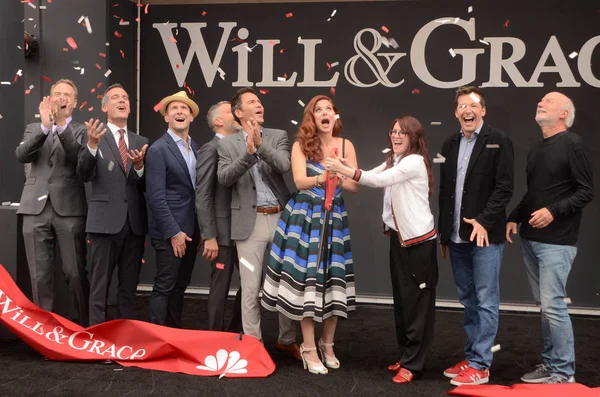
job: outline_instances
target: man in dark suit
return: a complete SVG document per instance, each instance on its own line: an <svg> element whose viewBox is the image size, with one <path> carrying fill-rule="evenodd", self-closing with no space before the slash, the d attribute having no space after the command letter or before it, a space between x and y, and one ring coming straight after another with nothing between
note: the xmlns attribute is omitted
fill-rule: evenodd
<svg viewBox="0 0 600 397"><path fill-rule="evenodd" d="M457 89L455 104L455 115L462 129L451 135L443 144L441 152L446 161L441 165L439 200L439 230L441 255L445 260L448 248L459 299L464 307L464 326L467 337L464 360L447 369L444 373L456 385L488 383L493 354L492 349L498 328L499 306L499 274L505 240L506 209L513 192L514 158L512 142L506 134L484 123L483 118L486 114L485 99L479 88L469 86Z"/></svg>
<svg viewBox="0 0 600 397"><path fill-rule="evenodd" d="M239 269L237 251L234 242L231 238L231 189L220 184L217 179L218 155L218 144L221 139L232 134L240 128L233 118L229 101L222 101L212 106L207 113L207 120L209 127L215 132L215 137L210 141L201 147L198 153L196 168L196 209L203 242L203 256L211 262L211 280L208 301L208 330L224 331L224 312L234 267ZM241 332L241 292L239 288L235 298L232 318L227 328L228 332Z"/></svg>
<svg viewBox="0 0 600 397"><path fill-rule="evenodd" d="M218 147L219 160L218 169L218 181L226 187L232 187L231 214L231 238L235 241L240 261L240 274L242 293L242 321L244 333L262 340L259 294L262 283L264 252L270 248L280 215L291 195L282 176L290 169L289 139L286 132L282 130L263 128L264 116L264 107L252 88L242 88L235 93L231 102L234 118L242 126L242 130L221 140ZM296 358L302 359L296 341L296 333L295 322L279 313L279 336L275 348L288 352Z"/></svg>
<svg viewBox="0 0 600 397"><path fill-rule="evenodd" d="M149 140L127 129L127 122L130 111L130 104L128 94L120 84L113 84L106 90L102 99L102 111L107 114L107 125L92 119L85 123L87 127L87 136L80 151L77 172L83 182L91 182L92 192L89 202L86 229L90 241L88 253L88 260L91 264L90 309L90 326L107 321L107 299L114 268L118 266L117 318L134 318L133 303L136 291L143 252L148 220L144 195L145 185L144 156Z"/></svg>
<svg viewBox="0 0 600 397"><path fill-rule="evenodd" d="M57 243L61 256L63 273L69 286L69 293L74 305L79 325L88 326L88 301L89 289L85 261L85 219L87 208L84 186L76 174L76 166L82 137L85 133L85 126L72 121L72 112L77 103L78 91L73 82L62 78L52 85L49 96L44 97L39 107L41 122L29 124L26 128L23 140L16 150L16 158L23 163L30 163L17 214L23 214L23 235L31 279L33 299L34 303L46 311L54 311L54 257Z"/></svg>
<svg viewBox="0 0 600 397"><path fill-rule="evenodd" d="M149 234L156 252L156 272L154 284L150 299L150 321L157 324L180 328L184 296L185 291L190 282L200 239L200 235L195 208L196 160L197 146L189 135L189 125L199 113L198 105L186 96L185 90L162 99L160 111L168 125L168 131L149 148L146 159L146 184L147 198L152 214Z"/></svg>

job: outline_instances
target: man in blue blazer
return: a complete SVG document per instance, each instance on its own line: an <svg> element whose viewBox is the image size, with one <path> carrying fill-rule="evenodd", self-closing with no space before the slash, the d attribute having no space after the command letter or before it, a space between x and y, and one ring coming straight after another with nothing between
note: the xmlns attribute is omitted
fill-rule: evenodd
<svg viewBox="0 0 600 397"><path fill-rule="evenodd" d="M197 144L189 137L189 125L199 113L198 105L186 95L185 90L162 99L160 111L168 125L168 131L150 147L146 156L146 196L153 217L149 229L149 235L156 252L156 273L149 306L150 322L157 324L180 328L184 294L190 280L196 258L200 235L195 208L196 154L198 149Z"/></svg>

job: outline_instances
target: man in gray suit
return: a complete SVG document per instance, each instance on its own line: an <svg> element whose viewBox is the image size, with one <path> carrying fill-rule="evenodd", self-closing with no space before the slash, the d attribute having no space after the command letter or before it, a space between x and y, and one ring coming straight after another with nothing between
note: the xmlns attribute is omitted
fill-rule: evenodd
<svg viewBox="0 0 600 397"><path fill-rule="evenodd" d="M262 282L263 262L265 251L270 249L279 217L290 195L282 175L290 169L290 156L287 132L281 130L262 128L264 120L264 109L258 97L251 88L242 88L236 92L231 101L234 118L242 126L242 130L221 140L218 147L219 160L218 169L218 181L226 187L232 187L231 214L231 237L236 243L240 265L240 274L242 293L242 321L244 333L262 340L260 324L260 311L259 294ZM279 335L276 349L290 353L297 359L301 359L296 337L295 323L283 315L279 313Z"/></svg>
<svg viewBox="0 0 600 397"><path fill-rule="evenodd" d="M127 130L127 122L130 111L130 104L128 94L120 84L113 84L106 90L102 99L102 111L107 114L107 127L98 120L91 119L85 123L88 133L80 150L77 172L83 182L91 182L92 192L89 202L86 229L90 241L88 253L88 260L91 264L90 306L89 311L90 325L95 325L108 320L106 311L108 295L114 269L118 265L117 318L134 318L133 305L144 248L144 239L149 227L144 193L145 189L144 158L149 139Z"/></svg>
<svg viewBox="0 0 600 397"><path fill-rule="evenodd" d="M231 189L219 184L217 178L218 156L218 144L221 139L236 132L240 127L233 118L231 110L231 104L227 101L222 101L212 106L207 113L207 123L216 135L213 139L201 147L198 153L196 165L196 212L203 242L203 256L211 262L211 280L208 301L208 329L218 331L241 332L241 290L236 294L233 311L233 315L226 330L224 324L224 312L234 267L240 269L235 244L231 238Z"/></svg>
<svg viewBox="0 0 600 397"><path fill-rule="evenodd" d="M30 164L17 213L23 215L23 234L31 280L33 300L35 304L47 311L54 311L54 261L56 245L58 245L62 262L62 271L69 286L69 292L75 308L78 322L83 326L88 325L88 304L89 286L85 264L85 218L87 209L84 185L76 175L76 167L81 141L85 131L85 126L72 121L72 112L77 103L78 91L73 82L62 78L52 85L49 96L44 97L39 107L41 122L29 124L26 128L23 140L16 150L16 157L20 162Z"/></svg>

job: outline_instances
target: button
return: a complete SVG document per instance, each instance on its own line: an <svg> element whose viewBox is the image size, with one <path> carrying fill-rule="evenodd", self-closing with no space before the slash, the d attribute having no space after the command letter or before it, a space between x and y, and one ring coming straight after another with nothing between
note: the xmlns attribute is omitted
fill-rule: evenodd
<svg viewBox="0 0 600 397"><path fill-rule="evenodd" d="M52 167L53 165L53 163L51 162L49 162L49 166Z"/></svg>
<svg viewBox="0 0 600 397"><path fill-rule="evenodd" d="M52 179L49 179L48 182L48 184L51 184L52 183Z"/></svg>
<svg viewBox="0 0 600 397"><path fill-rule="evenodd" d="M256 207L256 205L252 205L252 208L255 209Z"/></svg>
<svg viewBox="0 0 600 397"><path fill-rule="evenodd" d="M256 190L256 188L257 187L253 186L253 190Z"/></svg>

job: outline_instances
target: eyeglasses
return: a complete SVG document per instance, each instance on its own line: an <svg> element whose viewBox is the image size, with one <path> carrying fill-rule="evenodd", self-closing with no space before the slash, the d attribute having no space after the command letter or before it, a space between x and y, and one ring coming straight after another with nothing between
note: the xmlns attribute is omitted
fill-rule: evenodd
<svg viewBox="0 0 600 397"><path fill-rule="evenodd" d="M390 137L397 136L401 137L405 137L409 134L405 131L399 130L390 130L388 133Z"/></svg>

